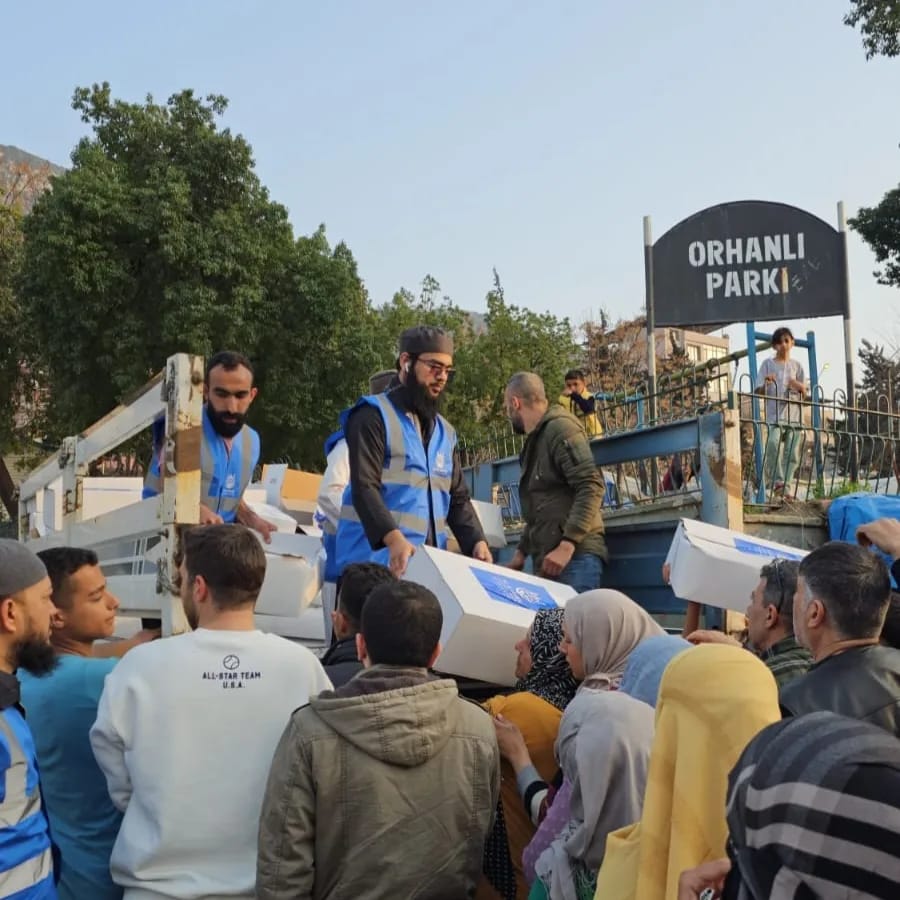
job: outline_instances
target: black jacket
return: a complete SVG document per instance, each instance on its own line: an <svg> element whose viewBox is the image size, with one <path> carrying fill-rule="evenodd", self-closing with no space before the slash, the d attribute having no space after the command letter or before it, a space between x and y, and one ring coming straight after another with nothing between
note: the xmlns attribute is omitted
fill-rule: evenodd
<svg viewBox="0 0 900 900"><path fill-rule="evenodd" d="M848 649L814 664L807 674L787 684L781 692L780 702L783 714L797 716L816 711L824 710L876 724L900 738L900 650L881 645L872 645Z"/></svg>
<svg viewBox="0 0 900 900"><path fill-rule="evenodd" d="M340 640L329 649L321 661L324 669L335 689L340 687L352 679L358 672L362 671L363 665L358 660L356 648L355 637L351 637Z"/></svg>

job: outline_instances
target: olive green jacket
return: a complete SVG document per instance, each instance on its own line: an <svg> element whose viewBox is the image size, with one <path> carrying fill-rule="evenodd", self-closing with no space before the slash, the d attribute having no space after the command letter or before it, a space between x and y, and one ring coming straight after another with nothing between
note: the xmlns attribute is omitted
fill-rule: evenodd
<svg viewBox="0 0 900 900"><path fill-rule="evenodd" d="M524 555L533 557L534 571L539 572L545 555L552 550L565 538L575 545L575 555L592 553L607 560L604 526L600 509L605 487L600 472L594 460L583 428L578 419L558 404L550 406L534 430L528 435L520 457L521 472L519 490L525 526L518 548Z"/></svg>

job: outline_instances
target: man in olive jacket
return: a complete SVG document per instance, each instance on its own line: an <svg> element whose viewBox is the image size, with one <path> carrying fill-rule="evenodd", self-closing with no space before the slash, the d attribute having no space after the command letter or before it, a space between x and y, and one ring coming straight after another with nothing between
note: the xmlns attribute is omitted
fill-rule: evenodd
<svg viewBox="0 0 900 900"><path fill-rule="evenodd" d="M499 753L492 719L482 708L459 697L455 681L431 676L428 671L440 652L441 608L433 593L419 584L399 581L378 586L366 598L356 645L365 669L337 691L326 691L295 712L275 753L261 815L257 870L257 900L382 900L473 897L482 866L484 842L491 828L499 794L500 770Z"/></svg>
<svg viewBox="0 0 900 900"><path fill-rule="evenodd" d="M527 556L532 558L534 572L570 585L580 593L600 587L604 562L607 558L603 521L600 509L604 491L604 485L580 421L560 405L549 405L542 379L534 373L521 372L513 376L508 383L505 394L506 411L514 430L527 436L520 458L521 471L519 490L525 526L510 568L523 569Z"/></svg>

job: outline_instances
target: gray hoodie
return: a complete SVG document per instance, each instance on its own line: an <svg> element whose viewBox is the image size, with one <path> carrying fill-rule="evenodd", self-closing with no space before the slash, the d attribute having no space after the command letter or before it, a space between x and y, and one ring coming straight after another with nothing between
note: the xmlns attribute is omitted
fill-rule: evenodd
<svg viewBox="0 0 900 900"><path fill-rule="evenodd" d="M479 707L459 697L454 681L434 678L422 669L376 666L361 673L337 691L328 691L294 713L274 757L261 817L256 900L372 900L409 898L457 900L472 896L482 867L483 843L490 830L499 792L499 756L491 718Z"/></svg>

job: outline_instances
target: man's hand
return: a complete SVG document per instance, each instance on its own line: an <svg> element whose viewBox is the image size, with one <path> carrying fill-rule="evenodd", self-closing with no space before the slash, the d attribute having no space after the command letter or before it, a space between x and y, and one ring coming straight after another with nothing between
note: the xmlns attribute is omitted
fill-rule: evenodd
<svg viewBox="0 0 900 900"><path fill-rule="evenodd" d="M401 578L406 572L408 561L415 552L415 548L405 537L399 529L394 529L384 537L383 542L389 550L389 567L394 577Z"/></svg>
<svg viewBox="0 0 900 900"><path fill-rule="evenodd" d="M478 560L489 563L493 563L493 558L486 541L480 541L475 544L471 554L472 558Z"/></svg>
<svg viewBox="0 0 900 900"><path fill-rule="evenodd" d="M516 571L520 571L524 568L526 560L525 555L517 548L511 561L505 565L506 567Z"/></svg>
<svg viewBox="0 0 900 900"><path fill-rule="evenodd" d="M507 720L501 715L493 716L493 721L499 749L501 756L508 760L517 773L531 764L530 756L522 733L515 724Z"/></svg>
<svg viewBox="0 0 900 900"><path fill-rule="evenodd" d="M260 533L266 543L271 543L271 534L277 531L277 527L253 511L244 523L248 527Z"/></svg>
<svg viewBox="0 0 900 900"><path fill-rule="evenodd" d="M881 518L858 527L856 537L859 544L863 546L874 546L896 559L900 558L900 521L889 518Z"/></svg>
<svg viewBox="0 0 900 900"><path fill-rule="evenodd" d="M201 504L199 510L199 525L212 525L223 524L224 521L221 516L215 513L203 504Z"/></svg>
<svg viewBox="0 0 900 900"><path fill-rule="evenodd" d="M96 643L93 648L93 656L97 658L122 658L128 651L141 644L161 638L161 629L142 629L129 639L117 640L101 643Z"/></svg>
<svg viewBox="0 0 900 900"><path fill-rule="evenodd" d="M663 564L662 571L662 578L664 583L668 585L670 584L671 570L671 564L667 562Z"/></svg>
<svg viewBox="0 0 900 900"><path fill-rule="evenodd" d="M719 898L724 887L726 877L730 871L731 865L729 858L724 858L705 863L697 867L684 871L679 878L678 895L678 900L698 900L705 890L710 889L714 891L713 898Z"/></svg>
<svg viewBox="0 0 900 900"><path fill-rule="evenodd" d="M558 577L569 563L571 561L575 548L571 542L564 540L553 550L546 554L543 560L541 570L542 575L552 578Z"/></svg>
<svg viewBox="0 0 900 900"><path fill-rule="evenodd" d="M729 635L715 630L697 630L686 636L686 640L693 644L721 644L739 647L742 647L741 643L737 640Z"/></svg>

